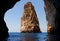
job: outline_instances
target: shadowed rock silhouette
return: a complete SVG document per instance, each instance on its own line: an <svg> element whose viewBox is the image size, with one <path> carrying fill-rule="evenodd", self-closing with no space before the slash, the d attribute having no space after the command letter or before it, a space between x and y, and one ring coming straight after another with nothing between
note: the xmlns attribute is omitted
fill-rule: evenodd
<svg viewBox="0 0 60 41"><path fill-rule="evenodd" d="M47 36L47 41L60 41L60 35L51 35L51 34Z"/></svg>
<svg viewBox="0 0 60 41"><path fill-rule="evenodd" d="M47 32L51 34L60 34L60 1L58 0L44 0L45 6L44 6L46 14L47 24L48 22L47 26L48 24Z"/></svg>
<svg viewBox="0 0 60 41"><path fill-rule="evenodd" d="M15 4L15 3L19 1L20 0L0 0L0 37L3 38L7 37L8 35L8 29L4 20L4 17L5 13L7 10L12 8Z"/></svg>

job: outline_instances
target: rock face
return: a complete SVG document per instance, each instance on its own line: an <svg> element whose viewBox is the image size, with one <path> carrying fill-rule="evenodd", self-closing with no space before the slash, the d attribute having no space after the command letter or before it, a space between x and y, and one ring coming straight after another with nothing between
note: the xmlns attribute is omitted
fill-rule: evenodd
<svg viewBox="0 0 60 41"><path fill-rule="evenodd" d="M44 6L46 14L47 23L48 29L47 27L47 32L53 34L59 34L60 32L60 1L58 0L44 0L45 6Z"/></svg>
<svg viewBox="0 0 60 41"><path fill-rule="evenodd" d="M49 34L47 36L47 40L45 41L60 41L60 39L59 35L55 35Z"/></svg>
<svg viewBox="0 0 60 41"><path fill-rule="evenodd" d="M21 18L21 30L20 28L21 32L41 32L39 26L38 18L37 17L36 13L34 9L34 7L31 2L27 2L24 7L24 12L22 17Z"/></svg>
<svg viewBox="0 0 60 41"><path fill-rule="evenodd" d="M0 0L0 6L1 4L0 9L0 40L2 37L2 40L8 36L8 29L4 20L4 17L5 13L7 10L12 8L17 1L20 1L18 0Z"/></svg>

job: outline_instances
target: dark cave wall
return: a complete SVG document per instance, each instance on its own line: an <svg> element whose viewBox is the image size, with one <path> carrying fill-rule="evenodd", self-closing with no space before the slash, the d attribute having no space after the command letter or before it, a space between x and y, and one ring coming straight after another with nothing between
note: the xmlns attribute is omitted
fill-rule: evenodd
<svg viewBox="0 0 60 41"><path fill-rule="evenodd" d="M8 29L4 20L4 17L5 13L7 10L12 8L15 4L15 3L19 1L20 0L0 0L0 37L3 38L7 37L8 35Z"/></svg>
<svg viewBox="0 0 60 41"><path fill-rule="evenodd" d="M44 0L44 7L46 14L46 19L48 23L47 24L47 32L51 34L59 34L60 32L60 1L58 0Z"/></svg>

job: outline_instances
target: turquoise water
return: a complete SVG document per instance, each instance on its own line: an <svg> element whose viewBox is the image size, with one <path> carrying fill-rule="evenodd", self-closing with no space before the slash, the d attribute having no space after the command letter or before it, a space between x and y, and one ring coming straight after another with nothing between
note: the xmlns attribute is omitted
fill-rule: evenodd
<svg viewBox="0 0 60 41"><path fill-rule="evenodd" d="M15 32L11 32L10 34L9 32L9 37L5 40L3 41L60 41L60 34L59 36L53 35L48 35L48 34L44 32L45 33L21 33Z"/></svg>

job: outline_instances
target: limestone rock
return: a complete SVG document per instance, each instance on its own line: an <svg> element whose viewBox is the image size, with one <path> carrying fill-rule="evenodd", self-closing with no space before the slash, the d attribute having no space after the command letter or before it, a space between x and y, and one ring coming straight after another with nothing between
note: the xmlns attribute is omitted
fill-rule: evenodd
<svg viewBox="0 0 60 41"><path fill-rule="evenodd" d="M27 2L24 7L24 12L22 17L21 18L21 30L20 28L21 32L41 32L39 27L39 23L36 13L34 9L34 7L31 2Z"/></svg>
<svg viewBox="0 0 60 41"><path fill-rule="evenodd" d="M47 32L52 34L56 34L60 33L60 1L58 0L44 0L45 5L44 6L46 14L47 23L48 29L47 27Z"/></svg>

